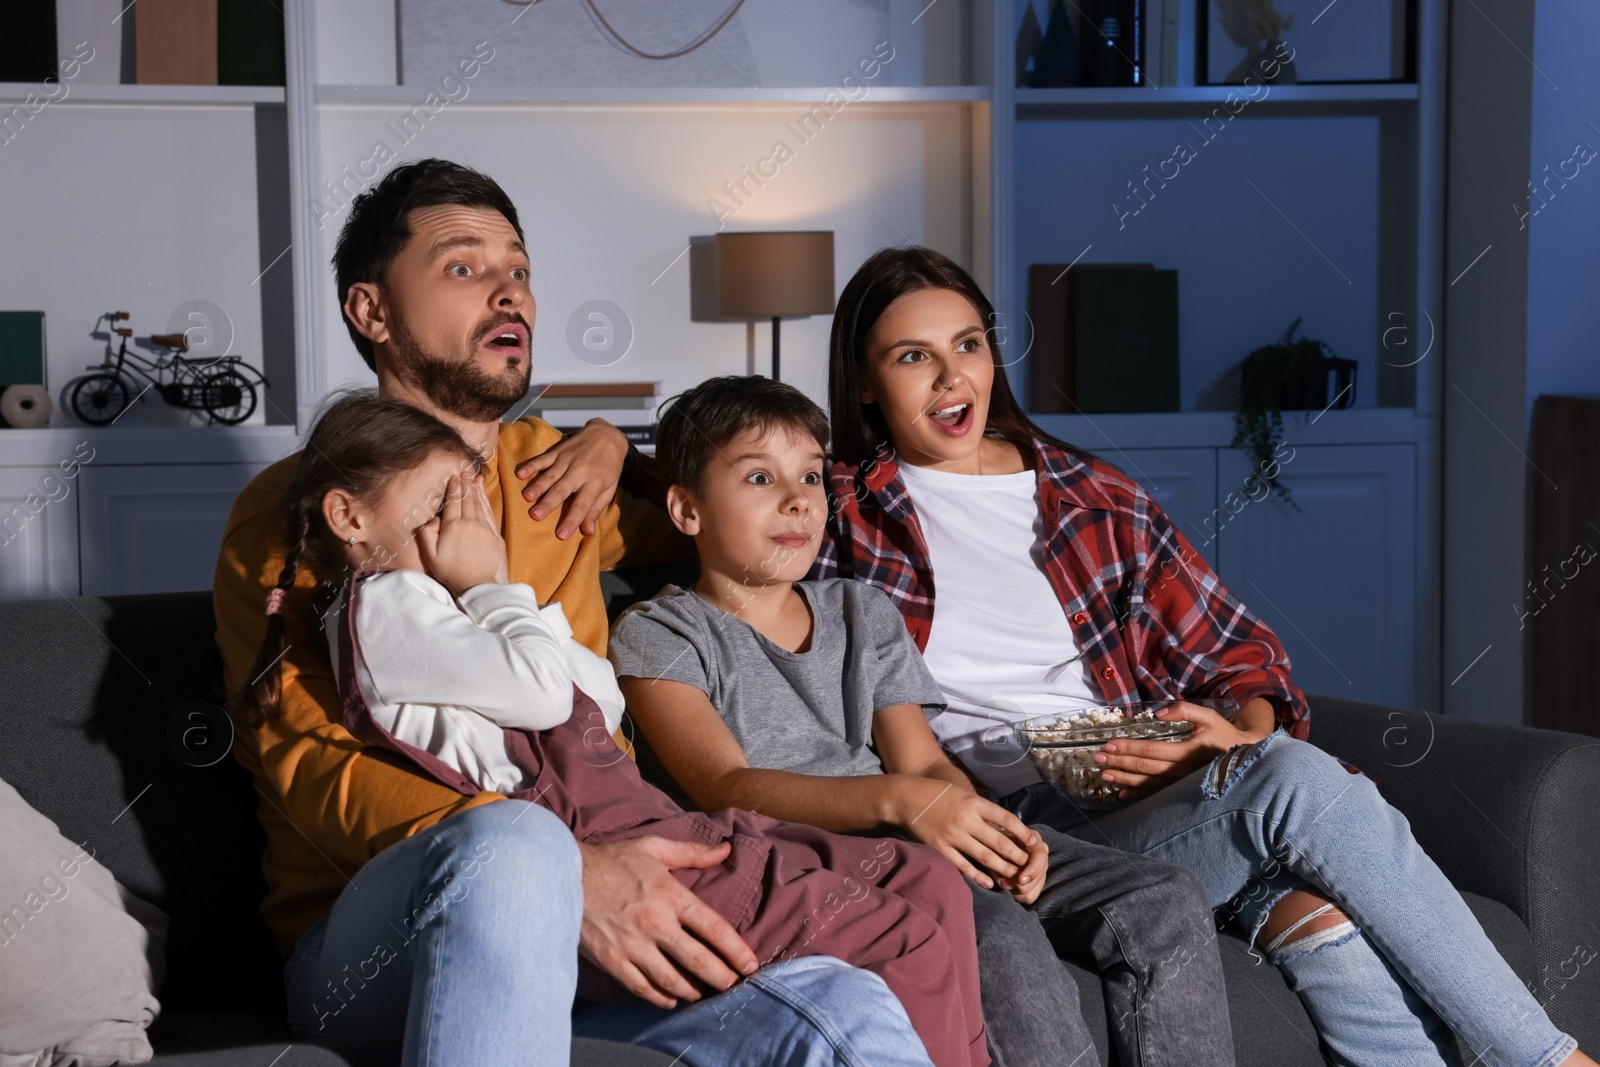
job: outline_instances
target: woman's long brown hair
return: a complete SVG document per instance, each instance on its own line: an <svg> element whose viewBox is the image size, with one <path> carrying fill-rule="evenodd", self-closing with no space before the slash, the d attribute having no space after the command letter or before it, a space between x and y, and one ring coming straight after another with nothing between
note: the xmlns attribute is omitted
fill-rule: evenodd
<svg viewBox="0 0 1600 1067"><path fill-rule="evenodd" d="M995 368L985 432L1003 438L1020 449L1025 458L1033 455L1033 440L1040 439L1078 457L1087 459L1088 453L1043 431L1025 414L1010 387L1004 368L994 307L965 269L940 252L921 246L883 248L864 262L842 291L834 317L830 342L829 401L832 458L857 467L874 456L885 442L893 442L878 404L859 401L868 335L889 305L906 293L934 289L952 290L966 298L980 314Z"/></svg>
<svg viewBox="0 0 1600 1067"><path fill-rule="evenodd" d="M338 488L363 501L376 501L394 477L417 467L441 450L461 457L465 473L481 472L483 461L453 428L415 406L378 396L375 390L361 389L337 394L325 405L305 443L294 478L283 498L282 541L288 548L275 588L282 591L286 602L302 568L329 580L350 570L340 541L329 528L322 510L326 493ZM275 715L282 695L280 662L286 652L285 619L282 612L268 615L266 635L246 686L230 703L254 726Z"/></svg>

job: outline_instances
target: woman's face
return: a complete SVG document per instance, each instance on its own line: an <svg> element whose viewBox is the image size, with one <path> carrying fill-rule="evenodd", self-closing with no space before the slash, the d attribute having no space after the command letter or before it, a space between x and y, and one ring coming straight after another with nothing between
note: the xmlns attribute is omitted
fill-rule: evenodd
<svg viewBox="0 0 1600 1067"><path fill-rule="evenodd" d="M877 403L888 426L894 448L901 459L914 465L963 473L978 473L978 450L982 445L995 369L993 356L979 312L961 293L946 289L927 289L904 294L887 307L867 336L862 368L861 403Z"/></svg>

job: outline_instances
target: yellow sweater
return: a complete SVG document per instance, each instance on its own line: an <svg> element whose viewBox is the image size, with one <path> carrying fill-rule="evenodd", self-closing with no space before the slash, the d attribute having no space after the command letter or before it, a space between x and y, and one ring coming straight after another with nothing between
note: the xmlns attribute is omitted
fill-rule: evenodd
<svg viewBox="0 0 1600 1067"><path fill-rule="evenodd" d="M356 740L342 725L336 681L310 604L320 578L302 569L284 610L289 650L282 659L283 695L278 716L257 729L237 718L234 755L251 774L259 795L258 814L268 837L262 866L270 889L261 909L285 958L308 926L327 914L356 871L381 850L458 812L502 797L488 791L468 798L422 774L399 756ZM543 421L531 418L503 425L485 476L485 488L507 545L510 579L533 586L540 603L560 601L579 641L604 657L608 625L598 577L603 570L691 559L694 543L677 532L662 509L621 491L600 517L595 536L554 537L558 516L535 521L528 515L514 467L560 442L560 434ZM265 596L277 581L285 551L279 528L282 496L299 462L297 452L259 473L239 495L227 521L214 581L214 604L228 693L241 691L265 636Z"/></svg>

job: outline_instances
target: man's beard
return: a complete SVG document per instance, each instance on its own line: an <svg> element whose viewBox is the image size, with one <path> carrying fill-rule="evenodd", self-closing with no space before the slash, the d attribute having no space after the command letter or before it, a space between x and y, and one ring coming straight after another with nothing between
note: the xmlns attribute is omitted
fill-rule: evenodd
<svg viewBox="0 0 1600 1067"><path fill-rule="evenodd" d="M531 373L531 359L523 352L520 371L509 367L501 374L491 375L478 366L474 352L459 360L440 358L424 350L398 317L391 327L396 356L397 372L402 380L419 389L442 411L473 422L497 421L528 392Z"/></svg>

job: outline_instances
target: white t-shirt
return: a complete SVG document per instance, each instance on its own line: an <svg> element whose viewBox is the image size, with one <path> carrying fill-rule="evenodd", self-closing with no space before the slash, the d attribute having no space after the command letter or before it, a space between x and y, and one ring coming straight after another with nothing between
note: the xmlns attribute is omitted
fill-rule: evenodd
<svg viewBox="0 0 1600 1067"><path fill-rule="evenodd" d="M1103 698L1087 676L1088 666L1061 604L1043 569L1044 521L1037 493L1037 475L1030 470L1012 474L968 475L901 464L899 469L927 543L934 582L935 610L924 656L949 705L930 725L945 748L998 797L1041 780L1010 726L1032 716L1104 704Z"/></svg>
<svg viewBox="0 0 1600 1067"><path fill-rule="evenodd" d="M598 704L611 732L620 724L624 703L609 662L576 641L559 602L539 607L533 589L524 583L482 583L461 593L460 606L443 585L420 571L395 569L363 579L354 622L359 642L356 678L374 719L398 740L436 756L485 790L509 794L532 784L506 753L503 727L541 731L567 721L573 712L573 682ZM335 677L339 672L339 623L345 603L341 598L324 621Z"/></svg>

